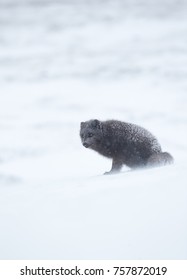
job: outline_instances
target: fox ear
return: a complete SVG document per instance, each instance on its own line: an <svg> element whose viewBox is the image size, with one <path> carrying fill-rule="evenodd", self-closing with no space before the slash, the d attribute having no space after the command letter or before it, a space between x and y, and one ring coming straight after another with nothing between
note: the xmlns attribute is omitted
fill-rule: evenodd
<svg viewBox="0 0 187 280"><path fill-rule="evenodd" d="M99 120L95 119L92 121L92 126L95 128L101 129L101 122Z"/></svg>
<svg viewBox="0 0 187 280"><path fill-rule="evenodd" d="M81 122L80 126L81 124L81 128L83 128L85 124L85 122Z"/></svg>

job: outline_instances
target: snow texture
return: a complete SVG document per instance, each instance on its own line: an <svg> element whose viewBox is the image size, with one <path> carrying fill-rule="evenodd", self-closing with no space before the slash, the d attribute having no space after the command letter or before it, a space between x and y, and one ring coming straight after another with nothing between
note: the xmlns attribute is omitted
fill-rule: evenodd
<svg viewBox="0 0 187 280"><path fill-rule="evenodd" d="M186 159L187 147L187 2L174 0L102 0L79 1L73 0L0 0L0 225L0 259L187 259L187 202L187 163ZM80 122L95 118L103 120L114 119L138 124L147 129L157 137L164 151L170 152L175 157L175 164L171 166L131 172L125 168L119 175L101 176L105 171L110 169L111 161L82 146L79 135Z"/></svg>

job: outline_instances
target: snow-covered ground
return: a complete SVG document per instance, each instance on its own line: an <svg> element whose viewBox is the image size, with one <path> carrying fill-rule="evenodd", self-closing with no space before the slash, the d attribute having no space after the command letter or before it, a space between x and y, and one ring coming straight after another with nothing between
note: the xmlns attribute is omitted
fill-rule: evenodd
<svg viewBox="0 0 187 280"><path fill-rule="evenodd" d="M187 253L187 164L186 160L187 146L187 2L174 0L110 0L71 1L43 0L0 0L0 226L0 259L187 259ZM106 119L114 118L139 124L148 129L156 135L165 151L169 151L175 158L175 165L159 168L130 172L126 168L118 175L102 176L111 166L111 161L93 152L82 147L79 137L79 123L91 118Z"/></svg>

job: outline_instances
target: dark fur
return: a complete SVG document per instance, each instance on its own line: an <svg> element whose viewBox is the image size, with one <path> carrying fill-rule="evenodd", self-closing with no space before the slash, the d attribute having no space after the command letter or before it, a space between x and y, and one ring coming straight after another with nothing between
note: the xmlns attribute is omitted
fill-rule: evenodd
<svg viewBox="0 0 187 280"><path fill-rule="evenodd" d="M123 164L133 169L137 168L146 167L151 167L169 164L173 163L173 158L170 154L166 152L162 152L161 147L157 140L150 132L143 128L137 125L123 122L115 120L104 121L104 122L97 120L89 120L91 121L82 122L81 124L80 135L83 146L92 149L96 151L102 155L112 159L112 167L110 173L117 172L121 169Z"/></svg>

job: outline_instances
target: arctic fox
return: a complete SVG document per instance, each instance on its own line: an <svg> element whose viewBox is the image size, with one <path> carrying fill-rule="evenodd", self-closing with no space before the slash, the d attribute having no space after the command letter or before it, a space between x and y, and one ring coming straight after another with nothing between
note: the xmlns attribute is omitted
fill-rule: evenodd
<svg viewBox="0 0 187 280"><path fill-rule="evenodd" d="M152 167L164 165L173 163L173 158L170 154L166 152L162 152L161 147L157 139L147 130L135 124L128 123L115 120L101 121L96 119L83 122L81 122L80 135L82 143L84 147L92 149L96 151L102 155L112 159L112 167L110 171L104 174L109 174L119 172L123 165L125 165L133 169L145 167Z"/></svg>

